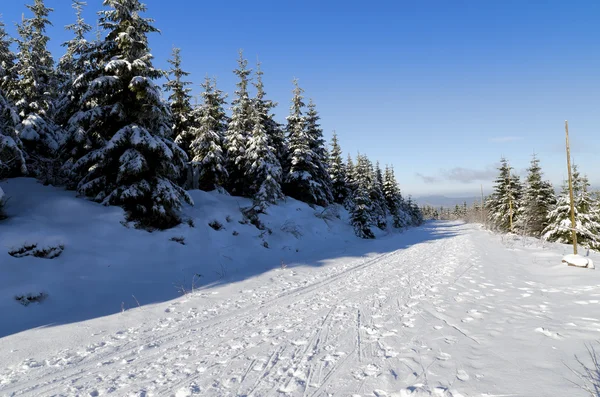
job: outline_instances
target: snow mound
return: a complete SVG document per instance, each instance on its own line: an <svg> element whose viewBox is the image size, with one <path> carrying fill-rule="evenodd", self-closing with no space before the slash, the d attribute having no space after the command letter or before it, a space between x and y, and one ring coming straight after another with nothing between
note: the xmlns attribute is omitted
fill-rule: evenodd
<svg viewBox="0 0 600 397"><path fill-rule="evenodd" d="M565 255L562 260L562 262L567 264L571 266L594 269L595 267L592 260L589 258L580 255L570 254L569 255Z"/></svg>

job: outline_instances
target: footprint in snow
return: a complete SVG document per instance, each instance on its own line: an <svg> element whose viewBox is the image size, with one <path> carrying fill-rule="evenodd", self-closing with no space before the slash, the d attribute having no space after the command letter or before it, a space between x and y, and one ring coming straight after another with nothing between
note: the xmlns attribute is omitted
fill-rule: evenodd
<svg viewBox="0 0 600 397"><path fill-rule="evenodd" d="M542 327L538 327L540 328L536 328L535 331L543 334L548 337L552 338L553 339L559 340L563 338L563 336L557 333L551 331Z"/></svg>
<svg viewBox="0 0 600 397"><path fill-rule="evenodd" d="M441 352L437 355L437 357L436 358L441 361L446 361L450 359L451 357L451 355L447 353Z"/></svg>
<svg viewBox="0 0 600 397"><path fill-rule="evenodd" d="M465 370L458 370L456 376L460 381L467 381L471 378Z"/></svg>

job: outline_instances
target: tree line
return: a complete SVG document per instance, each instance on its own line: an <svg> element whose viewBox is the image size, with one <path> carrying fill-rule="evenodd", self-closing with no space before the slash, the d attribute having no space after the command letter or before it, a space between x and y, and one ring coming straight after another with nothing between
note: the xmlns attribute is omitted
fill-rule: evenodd
<svg viewBox="0 0 600 397"><path fill-rule="evenodd" d="M329 148L323 137L319 113L313 100L305 104L304 92L295 79L289 115L284 124L277 123L273 110L277 104L267 97L260 63L252 71L241 51L234 72L238 79L229 110L226 94L218 88L216 79L204 79L201 104L192 104L189 73L184 70L181 49L174 48L167 72L154 67L147 35L158 31L152 19L143 17L147 7L138 0L104 0L104 9L98 12L98 33L82 18L85 1L72 0L75 16L74 23L66 27L74 36L64 44L65 53L56 63L47 48L51 9L40 0L26 6L32 15L17 25L18 38L11 38L0 22L0 179L26 175L35 177L48 184L64 186L95 202L123 207L128 219L145 228L170 228L180 223L183 203L194 204L186 189L219 190L253 199L252 211L259 213L288 196L313 205L326 206L336 203L347 207L357 236L373 238L372 228L387 228L388 218L394 228L421 224L422 212L412 201L402 196L392 167L386 166L384 171L361 153L344 161L336 133ZM161 88L156 81L165 76L167 81Z"/></svg>
<svg viewBox="0 0 600 397"><path fill-rule="evenodd" d="M572 226L570 210L570 199L567 181L564 181L560 193L556 194L553 186L549 181L545 180L539 159L534 154L524 181L514 172L507 159L501 159L492 194L485 199L483 209L480 202L468 207L466 203L453 209L447 208L434 208L430 206L423 207L422 211L426 219L461 219L470 222L484 223L493 230L503 233L514 233L539 238L547 241L572 244ZM577 242L584 247L600 251L600 192L591 191L588 177L581 173L578 166L574 164L572 168L572 178Z"/></svg>

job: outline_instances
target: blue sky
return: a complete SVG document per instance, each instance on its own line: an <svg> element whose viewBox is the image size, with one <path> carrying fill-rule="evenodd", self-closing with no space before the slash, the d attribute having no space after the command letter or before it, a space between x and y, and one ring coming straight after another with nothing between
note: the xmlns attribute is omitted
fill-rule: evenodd
<svg viewBox="0 0 600 397"><path fill-rule="evenodd" d="M506 156L517 171L523 173L535 151L548 178L558 186L566 173L564 150L564 119L569 119L574 159L595 185L600 187L600 52L597 47L600 40L600 2L594 0L468 1L301 1L247 1L147 0L148 16L154 18L162 34L149 38L157 66L164 68L173 46L181 47L184 64L196 88L206 75L217 77L220 88L231 94L234 90L237 50L242 49L252 65L258 57L262 63L267 94L279 103L276 113L281 122L287 116L294 76L317 105L327 140L336 129L345 153L363 152L383 164L392 163L404 193L416 196L429 194L478 195L480 183L489 192L500 156ZM46 4L53 8L50 46L57 59L63 53L60 44L71 36L62 27L75 19L68 0L46 0ZM25 9L23 0L9 0L2 3L3 18L11 34ZM102 0L89 0L85 17L94 26Z"/></svg>

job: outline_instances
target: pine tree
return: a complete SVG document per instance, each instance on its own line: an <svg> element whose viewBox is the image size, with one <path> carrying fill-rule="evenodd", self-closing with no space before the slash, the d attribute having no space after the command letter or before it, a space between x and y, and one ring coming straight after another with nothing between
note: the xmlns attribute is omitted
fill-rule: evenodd
<svg viewBox="0 0 600 397"><path fill-rule="evenodd" d="M352 198L352 206L350 209L351 222L357 236L361 238L371 239L375 237L370 227L373 223L372 218L372 210L370 194L370 186L372 183L372 174L370 169L368 160L363 155L358 155L357 162L354 172L354 187Z"/></svg>
<svg viewBox="0 0 600 397"><path fill-rule="evenodd" d="M294 198L312 204L325 206L331 201L331 192L327 183L329 178L319 158L311 148L319 145L313 140L318 133L313 129L318 129L317 119L314 115L309 126L307 117L303 114L304 104L302 95L303 91L298 85L298 80L294 80L295 89L291 107L291 112L287 119L288 158L285 166L286 172L284 180L284 192Z"/></svg>
<svg viewBox="0 0 600 397"><path fill-rule="evenodd" d="M9 93L9 97L13 98L22 121L17 127L17 133L29 155L27 160L32 163L32 170L38 177L46 177L52 165L50 160L59 148L63 140L60 129L55 125L52 119L54 99L57 88L57 82L52 55L47 48L49 38L45 32L47 26L51 25L48 16L53 10L45 6L43 0L34 0L34 4L26 6L33 13L33 17L24 20L17 28L20 37L17 41L19 50L15 70L20 78Z"/></svg>
<svg viewBox="0 0 600 397"><path fill-rule="evenodd" d="M246 155L247 144L253 128L252 123L252 102L249 96L248 90L249 76L253 70L247 69L247 60L243 58L243 54L240 50L238 62L238 69L234 70L239 79L235 93L235 98L232 102L232 114L225 137L225 143L227 162L227 168L229 175L228 187L230 192L236 195L248 195L250 182L245 177L249 161Z"/></svg>
<svg viewBox="0 0 600 397"><path fill-rule="evenodd" d="M263 123L268 139L268 144L272 149L282 169L287 155L287 150L285 144L285 134L281 125L274 120L275 116L272 111L277 105L277 103L270 100L266 99L266 94L262 77L264 73L261 69L260 61L257 65L256 78L255 86L257 91L256 96L253 100L253 107L258 110L261 115L261 122ZM279 180L279 184L283 181Z"/></svg>
<svg viewBox="0 0 600 397"><path fill-rule="evenodd" d="M343 204L348 196L348 188L346 182L346 167L343 162L341 149L339 145L336 132L334 130L331 145L331 149L329 157L329 170L332 187L333 201L339 204Z"/></svg>
<svg viewBox="0 0 600 397"><path fill-rule="evenodd" d="M517 177L511 174L512 167L510 167L507 160L502 158L498 176L495 182L494 192L486 204L489 210L489 217L491 222L498 231L505 232L511 232L510 219L512 215L513 228L517 220L518 203L520 198L520 184Z"/></svg>
<svg viewBox="0 0 600 397"><path fill-rule="evenodd" d="M191 132L191 116L192 110L190 93L191 89L186 87L192 82L182 80L190 74L182 70L181 48L173 48L172 57L168 62L171 66L169 70L169 79L164 85L165 91L170 92L169 100L173 123L172 131L175 142L191 157L190 146L194 136Z"/></svg>
<svg viewBox="0 0 600 397"><path fill-rule="evenodd" d="M539 163L539 159L534 155L529 168L522 200L518 217L517 228L522 231L527 235L536 237L540 237L542 232L547 226L547 218L550 211L556 205L556 199L552 185L548 182L542 179L543 175Z"/></svg>
<svg viewBox="0 0 600 397"><path fill-rule="evenodd" d="M168 228L180 222L178 213L183 201L191 202L191 197L174 183L185 166L187 156L169 137L172 133L169 107L161 100L159 88L152 81L163 76L163 72L152 66L152 56L149 52L147 34L159 31L152 24L152 20L141 17L147 8L137 0L105 0L104 5L110 8L100 12L99 24L108 34L94 49L101 55L98 66L81 78L81 82L90 82L77 88L84 90L78 103L79 111L71 118L70 124L79 130L85 147L81 152L87 152L74 163L73 169L79 193L106 205L122 205L130 218L145 227Z"/></svg>
<svg viewBox="0 0 600 397"><path fill-rule="evenodd" d="M190 146L191 157L200 189L209 191L224 186L228 176L223 145L227 128L227 118L224 108L226 101L226 95L221 90L217 89L216 80L211 80L207 77L202 85L205 90L202 94L203 104L195 109L192 116L193 120L191 131L191 135L194 139Z"/></svg>
<svg viewBox="0 0 600 397"><path fill-rule="evenodd" d="M594 203L589 190L589 183L586 177L582 177L579 172L576 165L573 165L572 181L574 198L575 224L578 244L591 249L600 250L600 215ZM554 208L548 215L548 225L543 231L542 239L549 241L554 241L567 244L572 244L572 229L570 203L570 196L566 182Z"/></svg>

